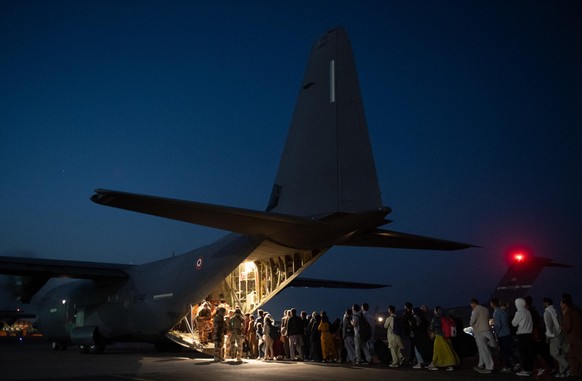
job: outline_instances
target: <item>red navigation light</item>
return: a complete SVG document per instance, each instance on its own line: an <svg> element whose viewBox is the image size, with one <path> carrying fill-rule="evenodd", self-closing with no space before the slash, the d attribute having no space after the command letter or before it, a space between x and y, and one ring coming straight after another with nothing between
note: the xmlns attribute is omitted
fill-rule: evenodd
<svg viewBox="0 0 582 381"><path fill-rule="evenodd" d="M505 257L506 263L510 266L517 266L521 267L531 265L535 258L533 255L533 249L527 246L522 244L523 245L517 245L510 247L505 250Z"/></svg>
<svg viewBox="0 0 582 381"><path fill-rule="evenodd" d="M513 254L513 258L515 262L519 263L523 263L525 260L525 254L522 252L517 252Z"/></svg>

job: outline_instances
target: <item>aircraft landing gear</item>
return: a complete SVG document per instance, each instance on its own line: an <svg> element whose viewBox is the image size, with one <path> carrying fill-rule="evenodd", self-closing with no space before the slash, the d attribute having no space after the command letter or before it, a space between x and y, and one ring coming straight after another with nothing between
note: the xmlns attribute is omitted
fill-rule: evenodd
<svg viewBox="0 0 582 381"><path fill-rule="evenodd" d="M81 345L79 346L81 353L98 354L100 354L104 352L105 346L103 345L97 344L94 344L90 345Z"/></svg>

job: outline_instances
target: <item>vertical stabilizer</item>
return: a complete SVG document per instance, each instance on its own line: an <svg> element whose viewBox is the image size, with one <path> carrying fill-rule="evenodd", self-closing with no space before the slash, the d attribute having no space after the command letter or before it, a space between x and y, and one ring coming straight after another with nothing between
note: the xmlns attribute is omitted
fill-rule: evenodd
<svg viewBox="0 0 582 381"><path fill-rule="evenodd" d="M382 204L376 173L351 45L344 29L338 28L329 31L317 41L313 47L301 87L270 201L266 210L291 215L320 217L337 212L358 212L380 208Z"/></svg>
<svg viewBox="0 0 582 381"><path fill-rule="evenodd" d="M510 265L507 271L497 287L491 298L496 298L503 302L508 302L511 306L515 299L525 297L529 292L531 288L542 271L546 267L553 267L568 268L572 266L566 264L556 263L550 258L540 257L527 257L527 258L516 260Z"/></svg>

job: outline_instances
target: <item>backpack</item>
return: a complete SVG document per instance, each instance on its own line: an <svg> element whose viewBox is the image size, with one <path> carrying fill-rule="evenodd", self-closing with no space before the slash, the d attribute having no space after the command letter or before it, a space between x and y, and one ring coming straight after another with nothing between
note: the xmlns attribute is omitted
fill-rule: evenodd
<svg viewBox="0 0 582 381"><path fill-rule="evenodd" d="M210 309L207 307L203 307L199 310L198 315L198 317L206 319L210 317L211 313Z"/></svg>
<svg viewBox="0 0 582 381"><path fill-rule="evenodd" d="M360 314L358 323L359 327L359 331L360 337L362 341L367 341L371 338L372 334L370 325L366 319L362 314L361 316Z"/></svg>
<svg viewBox="0 0 582 381"><path fill-rule="evenodd" d="M270 338L276 341L277 340L279 340L281 335L280 327L277 326L273 324L273 325L270 326L269 335Z"/></svg>
<svg viewBox="0 0 582 381"><path fill-rule="evenodd" d="M394 316L393 334L398 336L402 336L403 332L402 322L400 318L398 316Z"/></svg>
<svg viewBox="0 0 582 381"><path fill-rule="evenodd" d="M242 331L242 322L241 317L240 317L235 314L229 321L229 327L231 332L234 332L232 331L239 333Z"/></svg>
<svg viewBox="0 0 582 381"><path fill-rule="evenodd" d="M344 319L345 328L345 332L346 336L354 336L354 328L350 320L346 319Z"/></svg>
<svg viewBox="0 0 582 381"><path fill-rule="evenodd" d="M553 323L553 332L555 336L559 336L562 332L561 326L560 325L555 314L556 313L549 312Z"/></svg>
<svg viewBox="0 0 582 381"><path fill-rule="evenodd" d="M457 335L456 325L453 319L449 317L441 317L441 325L443 333L443 337L445 338L449 338L456 337Z"/></svg>

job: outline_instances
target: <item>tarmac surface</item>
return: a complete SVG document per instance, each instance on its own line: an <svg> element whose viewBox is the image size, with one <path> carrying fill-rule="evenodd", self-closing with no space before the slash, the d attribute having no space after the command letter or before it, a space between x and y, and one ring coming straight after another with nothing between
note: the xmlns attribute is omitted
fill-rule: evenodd
<svg viewBox="0 0 582 381"><path fill-rule="evenodd" d="M216 363L209 358L192 351L169 353L157 353L153 346L145 344L126 344L107 347L105 353L97 355L80 353L75 347L64 351L53 351L48 342L36 340L26 342L0 342L0 381L24 380L109 381L116 380L161 381L250 380L256 381L319 380L349 381L358 380L422 381L427 380L517 380L523 379L550 380L554 378L549 375L522 378L511 374L479 374L472 369L476 362L476 358L466 359L459 369L451 372L442 369L438 371L415 370L408 366L397 368L390 368L385 364L378 363L368 366L355 366L346 364L282 361L265 361L244 359L241 364L232 360Z"/></svg>

